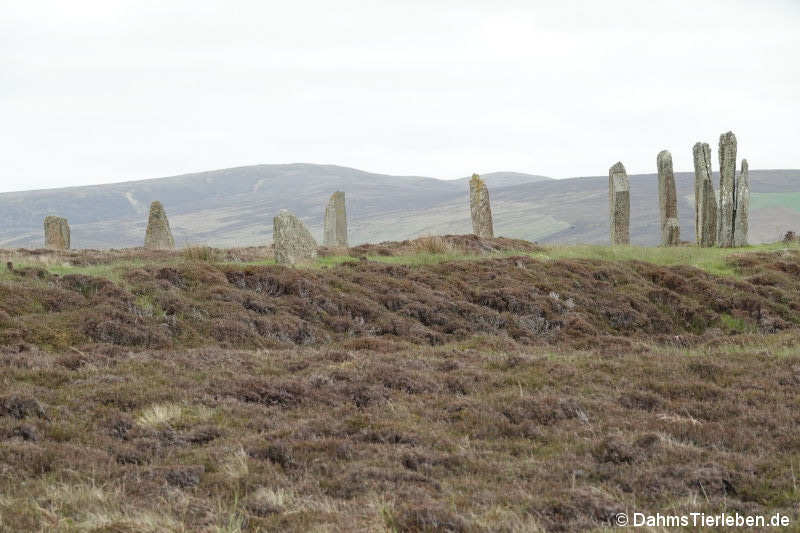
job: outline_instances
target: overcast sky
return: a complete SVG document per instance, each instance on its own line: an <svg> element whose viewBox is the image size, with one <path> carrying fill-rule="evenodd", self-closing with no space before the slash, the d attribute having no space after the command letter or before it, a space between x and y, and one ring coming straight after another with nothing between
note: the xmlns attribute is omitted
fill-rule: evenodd
<svg viewBox="0 0 800 533"><path fill-rule="evenodd" d="M301 162L338 164L375 172L454 178L477 172L507 170L561 177L607 174L608 166L621 159L630 173L655 172L657 151L671 149L676 170L692 170L691 147L698 139L711 143L715 162L719 134L732 128L739 138L739 156L749 158L751 168L800 168L800 1L535 1L274 1L22 0L3 2L0 17L0 191L89 184L157 177L250 164Z"/></svg>

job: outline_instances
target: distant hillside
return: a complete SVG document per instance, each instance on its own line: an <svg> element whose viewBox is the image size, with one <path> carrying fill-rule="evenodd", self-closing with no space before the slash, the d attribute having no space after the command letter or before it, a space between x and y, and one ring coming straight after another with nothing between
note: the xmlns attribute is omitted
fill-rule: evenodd
<svg viewBox="0 0 800 533"><path fill-rule="evenodd" d="M81 248L106 248L139 246L143 242L148 206L156 198L164 203L178 244L233 246L265 244L272 240L272 218L281 208L289 208L305 221L317 238L321 238L324 206L333 191L346 190L350 224L350 239L353 244L405 239L425 234L470 233L467 178L448 180L414 176L390 176L330 165L290 164L249 166L156 179L91 186L0 194L0 247L42 247L42 220L49 213L67 217L71 224L73 246ZM497 234L543 242L607 243L607 176L554 180L541 176L509 172L483 174L490 190ZM751 170L753 198L751 242L775 241L787 229L800 230L800 170ZM638 245L658 243L656 175L650 174L631 176L632 212L631 240ZM677 173L682 238L693 240L693 174Z"/></svg>

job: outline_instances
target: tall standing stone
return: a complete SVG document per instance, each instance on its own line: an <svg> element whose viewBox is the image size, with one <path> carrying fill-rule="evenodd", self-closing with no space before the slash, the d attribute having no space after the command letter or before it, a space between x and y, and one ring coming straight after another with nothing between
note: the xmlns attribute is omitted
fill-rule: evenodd
<svg viewBox="0 0 800 533"><path fill-rule="evenodd" d="M661 246L674 246L680 244L680 231L678 221L676 185L674 175L671 153L665 149L657 155L659 211L661 235Z"/></svg>
<svg viewBox="0 0 800 533"><path fill-rule="evenodd" d="M700 240L697 244L702 247L712 247L716 245L718 217L717 204L712 183L710 179L703 181L702 186L700 204L702 210L700 214L701 231Z"/></svg>
<svg viewBox="0 0 800 533"><path fill-rule="evenodd" d="M741 170L736 183L736 205L734 227L734 246L739 247L748 245L749 217L750 192L749 171L749 166L746 159L742 159L741 164Z"/></svg>
<svg viewBox="0 0 800 533"><path fill-rule="evenodd" d="M478 174L473 174L470 181L470 204L473 233L480 238L493 238L493 223L489 197L488 189L484 181L480 178Z"/></svg>
<svg viewBox="0 0 800 533"><path fill-rule="evenodd" d="M720 179L720 188L719 192L720 198L718 216L718 233L717 242L720 247L734 247L734 226L736 206L736 192L735 175L737 144L735 135L730 131L720 136L719 145Z"/></svg>
<svg viewBox="0 0 800 533"><path fill-rule="evenodd" d="M165 210L160 201L155 201L151 203L144 245L148 249L175 249L175 244Z"/></svg>
<svg viewBox="0 0 800 533"><path fill-rule="evenodd" d="M278 264L293 265L314 260L317 255L317 244L305 225L296 217L287 210L283 210L273 219L273 228L274 250L275 259Z"/></svg>
<svg viewBox="0 0 800 533"><path fill-rule="evenodd" d="M59 250L70 249L70 228L66 218L54 216L47 216L44 221L45 248Z"/></svg>
<svg viewBox="0 0 800 533"><path fill-rule="evenodd" d="M716 244L717 234L717 203L714 193L712 178L710 146L706 143L699 142L694 145L693 152L695 175L695 219L696 243L702 247L711 247Z"/></svg>
<svg viewBox="0 0 800 533"><path fill-rule="evenodd" d="M630 217L630 193L629 180L622 162L618 162L609 169L609 194L610 238L612 245L625 244L630 244L630 233L629 229Z"/></svg>
<svg viewBox="0 0 800 533"><path fill-rule="evenodd" d="M326 207L325 211L323 241L324 246L329 247L348 247L347 219L345 197L345 193L337 190L331 197Z"/></svg>

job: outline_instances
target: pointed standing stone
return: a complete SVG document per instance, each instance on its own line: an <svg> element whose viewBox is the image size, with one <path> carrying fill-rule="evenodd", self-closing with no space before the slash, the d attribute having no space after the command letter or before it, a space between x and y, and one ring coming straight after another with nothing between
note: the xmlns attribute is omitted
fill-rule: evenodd
<svg viewBox="0 0 800 533"><path fill-rule="evenodd" d="M47 216L44 220L45 248L60 250L70 249L70 229L67 219L55 216Z"/></svg>
<svg viewBox="0 0 800 533"><path fill-rule="evenodd" d="M317 244L305 225L296 217L284 208L273 220L273 234L275 259L278 264L293 265L314 260L317 255Z"/></svg>
<svg viewBox="0 0 800 533"><path fill-rule="evenodd" d="M695 174L695 215L696 243L702 247L710 247L716 245L717 231L717 202L713 191L710 148L708 144L699 142L694 145L693 151Z"/></svg>
<svg viewBox="0 0 800 533"><path fill-rule="evenodd" d="M735 135L730 131L720 136L719 145L720 179L720 198L718 216L718 235L717 242L720 247L734 247L734 226L736 205L735 182L735 175L737 144Z"/></svg>
<svg viewBox="0 0 800 533"><path fill-rule="evenodd" d="M750 192L749 171L749 165L746 159L742 159L741 166L741 170L736 183L736 204L734 228L734 246L739 247L748 245L749 217Z"/></svg>
<svg viewBox="0 0 800 533"><path fill-rule="evenodd" d="M166 249L170 250L176 248L164 207L158 200L151 203L144 245L148 249Z"/></svg>
<svg viewBox="0 0 800 533"><path fill-rule="evenodd" d="M331 197L326 207L325 213L324 224L323 245L327 247L348 247L347 219L345 197L345 193L337 190Z"/></svg>
<svg viewBox="0 0 800 533"><path fill-rule="evenodd" d="M480 238L493 238L493 223L488 190L484 181L480 179L479 174L473 174L469 184L470 186L470 204L473 233Z"/></svg>
<svg viewBox="0 0 800 533"><path fill-rule="evenodd" d="M623 244L630 244L630 239L629 225L630 217L630 203L629 180L622 162L618 162L609 169L609 194L610 238L612 245Z"/></svg>
<svg viewBox="0 0 800 533"><path fill-rule="evenodd" d="M671 153L665 149L657 155L658 181L659 213L660 217L661 239L661 246L674 246L680 244L680 234L678 222L677 201L676 185L674 175Z"/></svg>

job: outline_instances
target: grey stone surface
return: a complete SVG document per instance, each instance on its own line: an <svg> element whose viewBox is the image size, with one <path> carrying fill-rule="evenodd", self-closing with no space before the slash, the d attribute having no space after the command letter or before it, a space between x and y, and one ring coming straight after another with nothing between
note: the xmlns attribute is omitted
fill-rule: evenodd
<svg viewBox="0 0 800 533"><path fill-rule="evenodd" d="M164 207L158 200L151 203L144 244L144 247L148 249L175 249L175 244Z"/></svg>
<svg viewBox="0 0 800 533"><path fill-rule="evenodd" d="M318 245L315 240L304 224L300 220L287 210L282 210L273 220L274 255L277 264L292 265L312 261L316 258Z"/></svg>
<svg viewBox="0 0 800 533"><path fill-rule="evenodd" d="M749 166L747 159L742 159L741 164L741 170L736 182L736 203L734 227L734 246L746 246L748 243L749 219L750 193Z"/></svg>
<svg viewBox="0 0 800 533"><path fill-rule="evenodd" d="M661 231L661 246L673 246L680 244L680 238L679 227L667 226L668 221L678 219L676 186L671 155L669 151L665 150L659 153L657 157L658 181L659 215L659 223Z"/></svg>
<svg viewBox="0 0 800 533"><path fill-rule="evenodd" d="M700 239L698 245L702 247L712 247L716 245L717 233L717 218L718 214L715 193L711 180L704 180L702 187L700 204L702 209L701 218L702 225Z"/></svg>
<svg viewBox="0 0 800 533"><path fill-rule="evenodd" d="M664 227L662 229L662 240L665 246L676 246L680 244L680 228L678 218L670 218L665 221Z"/></svg>
<svg viewBox="0 0 800 533"><path fill-rule="evenodd" d="M696 243L703 247L710 247L716 245L717 233L717 203L713 188L712 177L710 145L698 142L694 145L693 152L695 175L695 223Z"/></svg>
<svg viewBox="0 0 800 533"><path fill-rule="evenodd" d="M718 209L718 231L717 242L720 247L734 247L735 200L735 178L737 147L736 136L730 131L720 136L719 145L720 183L719 193L720 197Z"/></svg>
<svg viewBox="0 0 800 533"><path fill-rule="evenodd" d="M488 189L484 181L480 178L478 174L473 174L469 183L470 187L470 204L473 233L479 237L484 238L490 238L494 237L493 228L493 223Z"/></svg>
<svg viewBox="0 0 800 533"><path fill-rule="evenodd" d="M331 197L326 207L324 220L323 241L324 246L329 247L348 247L347 218L345 196L345 192L337 191Z"/></svg>
<svg viewBox="0 0 800 533"><path fill-rule="evenodd" d="M70 249L70 228L66 218L54 216L47 216L44 220L44 228L45 248L60 250Z"/></svg>
<svg viewBox="0 0 800 533"><path fill-rule="evenodd" d="M630 189L628 176L622 163L618 162L609 168L609 208L610 230L610 239L612 245L630 243Z"/></svg>

